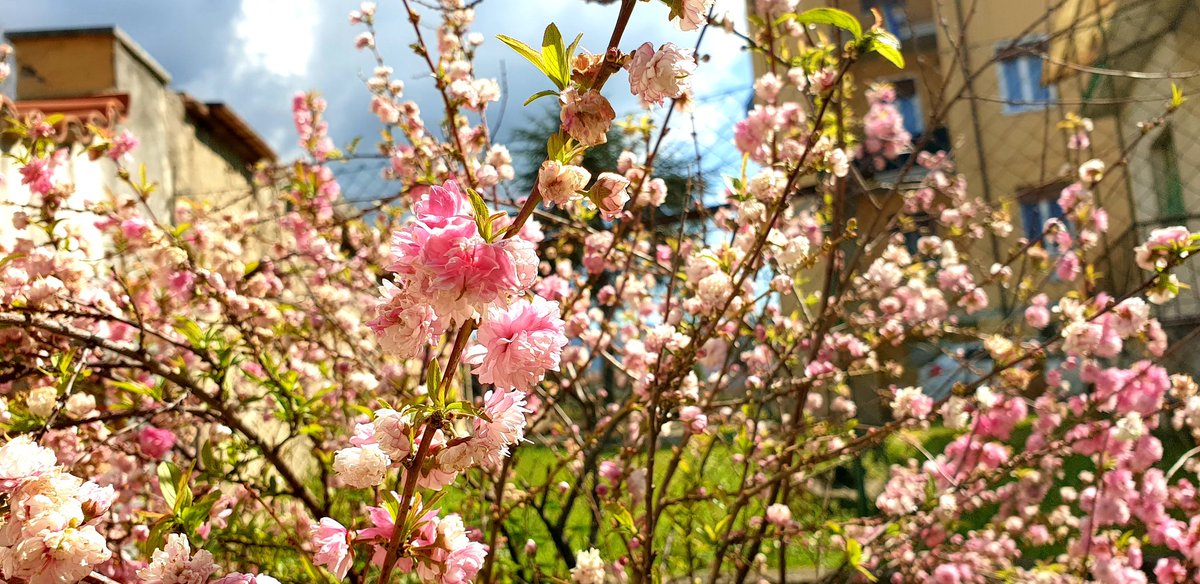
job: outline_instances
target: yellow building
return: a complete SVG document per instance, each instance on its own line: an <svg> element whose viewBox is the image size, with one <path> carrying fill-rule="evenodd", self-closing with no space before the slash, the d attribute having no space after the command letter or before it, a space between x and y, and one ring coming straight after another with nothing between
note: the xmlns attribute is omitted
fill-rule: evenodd
<svg viewBox="0 0 1200 584"><path fill-rule="evenodd" d="M1112 270L1106 283L1116 294L1135 290L1148 276L1133 264L1131 248L1146 239L1153 229L1181 224L1196 232L1200 228L1200 103L1194 98L1164 118L1173 83L1187 96L1200 95L1200 5L1188 0L1106 0L1102 2L1073 0L1065 5L1054 30L1063 31L1049 47L1047 80L1087 87L1082 113L1117 127L1129 160L1124 178L1129 194L1129 220L1119 229L1111 229ZM1193 333L1200 322L1200 267L1191 261L1178 270L1180 280L1194 287L1155 312L1175 340Z"/></svg>
<svg viewBox="0 0 1200 584"><path fill-rule="evenodd" d="M872 8L881 13L886 27L900 37L907 67L901 71L874 55L854 66L855 86L862 87L879 80L895 84L899 92L898 106L911 133L945 132L925 148L948 148L973 192L995 206L1007 206L1016 226L1010 238L991 242L990 249L973 250L979 261L1005 257L1018 238L1038 236L1046 219L1061 215L1056 202L1062 188L1074 180L1079 163L1095 157L1111 163L1128 156L1128 164L1112 167L1097 195L1109 214L1110 228L1094 258L1106 287L1118 293L1132 289L1142 275L1132 264L1129 250L1157 226L1194 221L1200 210L1200 136L1200 112L1190 103L1142 137L1143 127L1163 114L1173 80L1188 94L1200 89L1200 5L1186 0L1006 0L1002 2L959 0L801 0L798 10L831 5L857 14L864 23L873 22ZM1087 149L1068 149L1066 133L1058 125L1069 113L1089 117L1094 128ZM1200 295L1192 294L1158 312L1166 323L1200 320ZM857 113L866 110L861 91L851 102ZM767 70L761 55L754 60L757 75ZM883 173L872 178L887 185L893 177ZM1180 277L1186 282L1198 282L1187 269ZM1010 304L1011 298L1000 297L996 305Z"/></svg>
<svg viewBox="0 0 1200 584"><path fill-rule="evenodd" d="M895 84L908 129L927 150L946 149L967 179L970 191L996 207L1007 207L1015 227L1010 237L987 239L969 253L974 264L985 267L1009 254L1021 238L1039 237L1046 219L1062 215L1056 202L1062 189L1075 180L1079 163L1096 157L1111 165L1097 195L1109 214L1109 230L1089 257L1101 274L1100 285L1116 296L1134 290L1149 276L1134 265L1132 250L1156 227L1181 224L1200 231L1200 99L1186 104L1163 124L1145 125L1163 115L1173 80L1188 95L1200 93L1200 3L1184 0L800 0L798 11L826 5L857 14L865 26L873 22L872 8L882 16L886 27L900 38L907 67L902 71L877 56L868 56L853 68L854 85L860 89L877 80ZM1155 312L1174 340L1193 334L1200 322L1200 273L1194 263L1181 269L1179 279L1194 287ZM956 360L933 353L894 356L916 369L914 381L923 383L957 366ZM846 204L864 226L876 215L896 213L897 201L879 197L867 205L864 193L849 192ZM1067 134L1059 125L1070 113L1090 118L1093 128L1087 148L1069 149ZM977 316L987 322L1009 315L1017 302L1012 291L989 290L992 309ZM891 192L896 175L868 172L868 191ZM873 386L855 392L862 412L872 416ZM1062 293L1068 285L1052 277L1038 286L1052 295ZM850 101L856 114L866 110L861 91ZM756 52L755 74L766 72L768 63ZM974 350L970 342L941 348Z"/></svg>

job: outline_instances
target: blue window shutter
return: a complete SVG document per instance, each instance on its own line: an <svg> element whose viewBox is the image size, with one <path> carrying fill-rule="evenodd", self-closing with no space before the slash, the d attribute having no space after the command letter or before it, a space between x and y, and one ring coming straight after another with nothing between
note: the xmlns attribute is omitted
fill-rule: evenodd
<svg viewBox="0 0 1200 584"><path fill-rule="evenodd" d="M1048 209L1049 207L1050 217L1059 219L1066 223L1065 218L1065 214L1063 210L1056 199L1047 200Z"/></svg>
<svg viewBox="0 0 1200 584"><path fill-rule="evenodd" d="M1000 62L1001 72L1004 83L1003 91L1005 100L1009 102L1009 106L1015 108L1022 108L1026 104L1014 102L1023 102L1027 99L1024 94L1021 76L1019 59L1007 59Z"/></svg>
<svg viewBox="0 0 1200 584"><path fill-rule="evenodd" d="M916 96L911 96L898 98L896 102L897 108L902 116L905 129L913 136L920 136L923 132L923 117Z"/></svg>
<svg viewBox="0 0 1200 584"><path fill-rule="evenodd" d="M1041 57L1031 56L1027 58L1026 64L1028 75L1028 80L1030 87L1030 93L1033 101L1040 105L1045 105L1049 103L1050 99L1050 88L1042 84L1043 62Z"/></svg>
<svg viewBox="0 0 1200 584"><path fill-rule="evenodd" d="M1022 222L1024 231L1026 238L1032 240L1040 237L1044 228L1044 222L1042 218L1038 203L1021 203Z"/></svg>

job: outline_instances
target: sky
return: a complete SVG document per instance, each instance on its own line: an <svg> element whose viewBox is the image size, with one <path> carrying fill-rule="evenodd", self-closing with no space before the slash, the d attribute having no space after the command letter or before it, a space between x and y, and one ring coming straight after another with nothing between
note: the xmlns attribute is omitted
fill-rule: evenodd
<svg viewBox="0 0 1200 584"><path fill-rule="evenodd" d="M223 101L240 114L285 158L298 154L290 116L291 95L300 90L316 90L327 98L331 134L340 146L361 135L365 148L378 133L378 120L368 111L370 96L362 82L375 67L369 54L355 50L353 40L362 29L348 24L347 13L359 6L357 1L331 0L0 0L0 31L118 25L171 73L174 89L185 91L203 101ZM488 39L477 53L476 76L497 78L509 93L500 140L531 116L545 112L549 99L522 108L524 98L551 85L540 73L494 37L505 33L536 45L546 24L554 21L568 39L582 31L582 46L596 53L604 49L616 18L618 3L605 6L574 0L485 0L477 9L475 29ZM728 119L737 119L746 102L743 93L751 81L750 58L737 39L714 28L705 39L700 52L709 58L697 72L698 120L711 121L713 111ZM377 16L378 44L397 77L405 81L407 98L416 100L430 126L439 124L441 106L426 65L407 48L415 39L399 0L380 0ZM665 4L639 1L621 47L628 52L644 41L694 47L698 32L682 33L669 23ZM608 93L619 116L640 109L628 91L626 78L622 72L610 82ZM744 23L744 0L717 0L716 14L729 12L737 23ZM428 42L435 42L434 18L427 18L424 35ZM500 119L498 110L489 108L489 121Z"/></svg>

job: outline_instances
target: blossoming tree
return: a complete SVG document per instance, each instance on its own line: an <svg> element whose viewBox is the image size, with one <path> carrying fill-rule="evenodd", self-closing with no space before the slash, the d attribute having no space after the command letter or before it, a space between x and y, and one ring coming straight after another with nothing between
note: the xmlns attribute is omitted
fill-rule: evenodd
<svg viewBox="0 0 1200 584"><path fill-rule="evenodd" d="M669 0L671 22L697 36L694 48L623 38L639 2L623 0L608 46L593 54L549 24L539 48L505 35L491 42L469 31L474 12L460 0L443 0L434 43L409 0L380 11L368 3L350 15L356 45L376 61L367 86L396 193L364 208L343 205L332 165L344 156L330 139L320 96L297 94L292 109L305 159L285 168L260 169L260 181L281 194L256 214L234 213L199 200L182 200L171 217L154 216L146 202L156 195L153 181L126 165L137 138L105 128L65 128L57 119L9 116L10 151L33 198L14 215L15 245L0 247L0 424L0 576L12 582L287 582L651 581L686 576L711 582L767 577L793 581L804 567L828 581L995 582L1182 582L1200 579L1200 508L1191 451L1168 459L1161 436L1199 436L1200 394L1194 381L1159 364L1172 348L1150 307L1170 301L1182 285L1172 272L1200 243L1185 227L1158 230L1135 251L1145 283L1120 297L1101 290L1094 266L1108 219L1096 195L1106 176L1104 160L1084 161L1058 202L1066 216L986 262L981 241L1012 232L1006 210L979 202L945 153L917 153L886 85L870 88L868 112L850 110L854 66L870 52L903 67L896 36L835 9L797 11L793 0L758 0L753 34L713 14L712 0ZM657 221L668 190L654 166L671 123L689 113L703 37L734 34L767 58L768 71L753 83L758 103L728 133L747 161L710 209L698 188L676 195L689 202L672 222ZM553 85L530 99L557 98L561 118L540 163L521 169L489 133L485 115L500 86L473 73L476 50L512 48ZM445 108L430 127L375 44L376 18L404 18ZM612 94L628 90L659 120L643 143L594 176L578 162L613 131ZM864 181L860 171L897 162L923 171L920 185L885 193L896 203L866 222L847 203L847 189ZM968 376L916 386L901 355L917 342L939 346L963 338L981 341L985 358L955 355ZM878 464L879 494L856 512L830 501L838 476L896 442L917 444L910 455ZM124 184L110 199L72 208L67 157L104 158ZM866 383L889 404L890 422L861 424L850 388ZM1003 289L1020 307L994 318L980 318ZM537 173L530 192L514 198L508 187L518 172ZM1070 146L1080 150L1089 126L1074 117ZM81 236L81 221L103 233L101 242ZM945 440L917 442L935 429Z"/></svg>

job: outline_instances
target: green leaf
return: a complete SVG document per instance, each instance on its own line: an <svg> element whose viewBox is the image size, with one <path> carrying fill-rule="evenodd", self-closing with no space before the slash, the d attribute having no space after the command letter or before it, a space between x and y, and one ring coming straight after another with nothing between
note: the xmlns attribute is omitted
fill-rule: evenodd
<svg viewBox="0 0 1200 584"><path fill-rule="evenodd" d="M431 392L438 398L439 405L444 402L444 397L441 393L441 379L440 365L436 358L431 360L426 372L426 391Z"/></svg>
<svg viewBox="0 0 1200 584"><path fill-rule="evenodd" d="M157 387L152 388L138 382L132 381L114 381L110 383L115 387L138 395L140 395L151 398L155 400L161 401L162 397L161 392Z"/></svg>
<svg viewBox="0 0 1200 584"><path fill-rule="evenodd" d="M898 38L890 32L878 30L872 32L867 47L867 51L872 51L877 53L902 70L905 66L905 61L900 49L901 44Z"/></svg>
<svg viewBox="0 0 1200 584"><path fill-rule="evenodd" d="M174 514L179 515L192 506L193 498L193 492L187 484L186 478L181 478L181 483L176 486L177 495L175 503L172 506Z"/></svg>
<svg viewBox="0 0 1200 584"><path fill-rule="evenodd" d="M521 41L506 35L497 35L497 38L531 62L536 67L553 80L553 76L543 60L542 55L531 47Z"/></svg>
<svg viewBox="0 0 1200 584"><path fill-rule="evenodd" d="M617 526L630 536L634 536L638 534L638 529L635 524L632 515L627 509L619 505L616 509L610 508L610 515Z"/></svg>
<svg viewBox="0 0 1200 584"><path fill-rule="evenodd" d="M177 488L178 480L182 474L179 468L174 464L164 461L159 464L157 468L157 474L160 485L160 490L166 502L168 507L174 508L177 501Z"/></svg>
<svg viewBox="0 0 1200 584"><path fill-rule="evenodd" d="M552 160L560 160L560 155L569 142L569 138L563 131L558 131L550 136L547 141L547 159Z"/></svg>
<svg viewBox="0 0 1200 584"><path fill-rule="evenodd" d="M471 202L474 217L477 219L488 217L490 214L486 204L481 195L472 189L467 189L470 204Z"/></svg>
<svg viewBox="0 0 1200 584"><path fill-rule="evenodd" d="M559 95L559 92L555 90L544 90L536 93L532 95L525 101L523 105L527 106L536 100L542 97L552 96Z"/></svg>
<svg viewBox="0 0 1200 584"><path fill-rule="evenodd" d="M170 519L156 523L151 530L147 540L142 545L148 555L154 550L161 548L165 539L167 534L175 523Z"/></svg>
<svg viewBox="0 0 1200 584"><path fill-rule="evenodd" d="M851 32L857 41L863 38L863 33L861 25L855 17L846 11L832 8L814 8L793 16L793 20L803 25L818 24L830 25Z"/></svg>
<svg viewBox="0 0 1200 584"><path fill-rule="evenodd" d="M871 582L877 582L877 577L872 574L866 567L860 565L855 567L859 574Z"/></svg>
<svg viewBox="0 0 1200 584"><path fill-rule="evenodd" d="M208 441L203 446L200 451L201 459L205 469L210 472L219 472L221 467L219 460L217 458L212 442Z"/></svg>
<svg viewBox="0 0 1200 584"><path fill-rule="evenodd" d="M570 66L563 39L561 34L554 23L550 23L545 29L542 41L542 58L548 74L560 90L565 89L570 82Z"/></svg>
<svg viewBox="0 0 1200 584"><path fill-rule="evenodd" d="M569 84L571 70L571 64L574 58L575 53L583 35L583 33L579 33L572 42L566 49L567 69L567 80Z"/></svg>
<svg viewBox="0 0 1200 584"><path fill-rule="evenodd" d="M481 195L472 189L467 188L467 192L473 211L473 215L479 231L485 241L491 242L493 238L493 231L490 212L486 204Z"/></svg>

